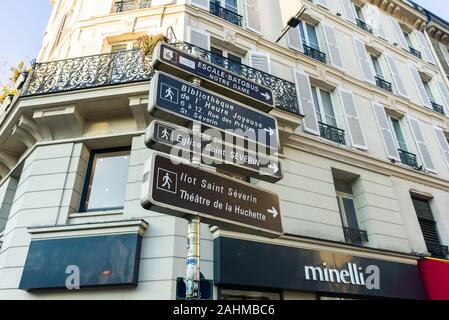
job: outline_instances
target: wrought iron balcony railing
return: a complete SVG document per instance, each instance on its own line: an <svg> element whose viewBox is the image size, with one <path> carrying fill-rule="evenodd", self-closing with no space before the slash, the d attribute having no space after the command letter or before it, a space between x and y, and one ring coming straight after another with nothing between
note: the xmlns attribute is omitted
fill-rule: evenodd
<svg viewBox="0 0 449 320"><path fill-rule="evenodd" d="M439 113L443 115L445 115L444 109L443 106L442 106L438 104L434 101L431 99L430 99L432 107L434 111Z"/></svg>
<svg viewBox="0 0 449 320"><path fill-rule="evenodd" d="M349 243L362 245L367 242L369 242L368 236L366 231L362 230L354 229L346 227L343 227L344 234L346 242Z"/></svg>
<svg viewBox="0 0 449 320"><path fill-rule="evenodd" d="M373 30L372 27L362 20L358 19L356 19L357 26L365 31L370 33L373 34Z"/></svg>
<svg viewBox="0 0 449 320"><path fill-rule="evenodd" d="M326 123L319 122L320 136L328 140L341 144L345 145L345 131L333 126L325 124Z"/></svg>
<svg viewBox="0 0 449 320"><path fill-rule="evenodd" d="M114 9L116 13L122 12L139 9L150 7L152 2L151 0L125 0L123 1L116 1L115 3L115 7Z"/></svg>
<svg viewBox="0 0 449 320"><path fill-rule="evenodd" d="M411 54L420 59L422 59L422 55L421 52L412 47L409 46L409 50Z"/></svg>
<svg viewBox="0 0 449 320"><path fill-rule="evenodd" d="M385 80L378 76L375 76L376 85L380 88L390 92L392 92L392 84L389 82Z"/></svg>
<svg viewBox="0 0 449 320"><path fill-rule="evenodd" d="M269 88L272 89L275 96L276 107L292 113L299 114L298 104L297 100L295 84L262 71L234 61L194 45L184 42L174 43L173 45L188 53L196 53L203 59L235 73L243 77L256 82Z"/></svg>
<svg viewBox="0 0 449 320"><path fill-rule="evenodd" d="M427 249L432 256L433 257L439 258L446 259L449 253L449 249L448 246L441 245L440 243L430 241L426 241L426 245Z"/></svg>
<svg viewBox="0 0 449 320"><path fill-rule="evenodd" d="M242 26L243 20L243 16L240 15L232 11L222 7L213 2L210 2L210 13L227 21L238 26Z"/></svg>
<svg viewBox="0 0 449 320"><path fill-rule="evenodd" d="M27 96L37 95L68 91L119 84L141 81L150 80L153 74L151 70L144 67L140 50L136 50L122 51L106 54L88 56L56 61L40 63L35 64L28 87L22 95Z"/></svg>
<svg viewBox="0 0 449 320"><path fill-rule="evenodd" d="M316 49L305 44L303 44L304 52L305 55L310 57L314 59L323 63L326 63L326 54Z"/></svg>
<svg viewBox="0 0 449 320"><path fill-rule="evenodd" d="M398 152L402 163L411 167L416 170L421 171L423 167L418 165L416 154L411 153L404 150L398 149Z"/></svg>

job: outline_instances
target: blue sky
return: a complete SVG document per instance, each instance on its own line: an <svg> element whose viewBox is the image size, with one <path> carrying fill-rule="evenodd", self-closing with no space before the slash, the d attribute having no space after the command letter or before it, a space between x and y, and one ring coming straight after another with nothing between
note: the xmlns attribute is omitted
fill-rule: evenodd
<svg viewBox="0 0 449 320"><path fill-rule="evenodd" d="M1 15L0 24L0 60L0 84L5 83L10 75L10 67L21 61L28 62L36 57L40 49L47 22L51 13L52 7L49 0L16 0L10 3L14 7L9 10L4 11ZM449 21L449 0L416 0L414 1L443 18Z"/></svg>

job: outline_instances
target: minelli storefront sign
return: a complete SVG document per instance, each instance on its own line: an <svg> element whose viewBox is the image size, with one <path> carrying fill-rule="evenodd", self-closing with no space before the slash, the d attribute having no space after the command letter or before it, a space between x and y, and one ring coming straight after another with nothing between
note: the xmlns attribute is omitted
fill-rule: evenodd
<svg viewBox="0 0 449 320"><path fill-rule="evenodd" d="M323 295L328 294L347 297L362 298L426 299L426 295L415 259L410 259L408 263L402 263L385 260L333 252L331 247L328 251L318 251L282 245L224 237L219 237L214 240L214 281L216 285L221 286L241 288L264 288L276 291L287 291L313 292Z"/></svg>

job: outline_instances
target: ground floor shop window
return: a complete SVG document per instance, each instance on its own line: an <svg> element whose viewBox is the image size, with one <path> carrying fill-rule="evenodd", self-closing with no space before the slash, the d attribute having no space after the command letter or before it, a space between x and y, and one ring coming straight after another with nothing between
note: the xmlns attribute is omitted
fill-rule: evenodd
<svg viewBox="0 0 449 320"><path fill-rule="evenodd" d="M280 293L273 292L251 291L247 291L227 289L219 289L219 299L222 300L280 300L281 296Z"/></svg>

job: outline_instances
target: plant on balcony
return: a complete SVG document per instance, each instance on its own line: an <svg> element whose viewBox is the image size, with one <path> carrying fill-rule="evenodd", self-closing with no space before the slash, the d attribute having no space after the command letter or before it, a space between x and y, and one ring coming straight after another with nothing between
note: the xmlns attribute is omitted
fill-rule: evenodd
<svg viewBox="0 0 449 320"><path fill-rule="evenodd" d="M25 77L31 71L31 67L27 68L24 62L22 61L16 66L11 67L12 74L10 78L9 79L14 83L16 83L21 74L22 75Z"/></svg>
<svg viewBox="0 0 449 320"><path fill-rule="evenodd" d="M151 60L153 52L159 42L168 42L168 38L163 34L157 34L155 35L148 35L142 36L137 39L141 52L143 65L146 70L152 69L151 68Z"/></svg>

